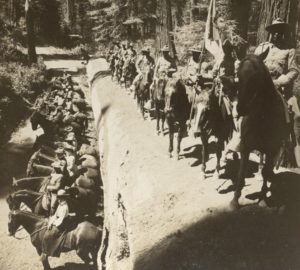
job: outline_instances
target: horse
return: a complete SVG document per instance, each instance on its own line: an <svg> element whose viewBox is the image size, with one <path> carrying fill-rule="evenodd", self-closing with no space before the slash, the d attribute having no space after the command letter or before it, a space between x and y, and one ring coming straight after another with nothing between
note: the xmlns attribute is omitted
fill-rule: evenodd
<svg viewBox="0 0 300 270"><path fill-rule="evenodd" d="M216 155L217 159L216 172L218 175L220 171L220 162L225 141L228 141L233 129L233 120L232 116L228 115L224 101L225 96L224 95L225 89L223 89L224 85L216 82L218 81L214 81L213 85L207 87L203 84L197 98L196 112L195 123L195 132L199 133L202 144L202 150L201 155L202 159L201 170L205 176L206 164L208 157L208 148L209 144L208 141L211 136L213 136L217 139L216 146Z"/></svg>
<svg viewBox="0 0 300 270"><path fill-rule="evenodd" d="M50 177L43 176L39 176L37 177L30 177L18 179L13 178L13 180L12 187L16 190L25 189L29 189L33 191L37 191L41 192L45 191L46 188L50 180Z"/></svg>
<svg viewBox="0 0 300 270"><path fill-rule="evenodd" d="M32 115L31 114L30 120L32 127L33 130L37 130L38 126L40 126L43 130L47 137L53 137L56 133L57 129L57 125L56 125L51 121L47 119L46 115L43 114L36 110L35 110Z"/></svg>
<svg viewBox="0 0 300 270"><path fill-rule="evenodd" d="M152 82L153 73L151 67L150 69L150 65L147 70L143 73L141 80L137 83L137 88L136 86L135 94L137 98L137 104L141 111L143 117L144 117L145 109L144 107L147 100L149 99L150 95L149 88Z"/></svg>
<svg viewBox="0 0 300 270"><path fill-rule="evenodd" d="M65 233L66 239L63 243L61 252L68 252L72 250L76 250L77 255L83 260L85 264L89 264L92 260L95 269L97 269L97 254L101 243L102 233L96 226L89 222L85 221L78 224L76 228ZM51 269L48 259L48 255L43 252L43 242L47 232L48 220L33 213L19 210L9 211L8 231L11 236L13 236L21 225L29 234L31 238L31 241L41 259L44 270L48 270Z"/></svg>
<svg viewBox="0 0 300 270"><path fill-rule="evenodd" d="M21 203L23 203L34 213L41 216L49 216L50 214L50 198L48 193L34 192L36 191L26 190L20 190L8 195L6 200L8 204L10 210L18 210L20 207Z"/></svg>
<svg viewBox="0 0 300 270"><path fill-rule="evenodd" d="M132 84L133 80L135 77L137 73L136 72L136 68L134 62L130 61L132 60L128 60L124 62L123 69L122 74L123 72L123 77L126 90Z"/></svg>
<svg viewBox="0 0 300 270"><path fill-rule="evenodd" d="M238 98L237 109L238 115L242 117L241 124L241 137L240 148L241 158L235 193L230 205L234 209L238 208L242 189L245 183L245 177L250 151L257 150L266 155L265 164L262 170L263 182L260 195L260 200L264 202L268 188L266 183L273 175L274 161L279 151L283 141L287 139L289 135L289 125L286 120L285 115L285 111L282 98L275 88L269 72L263 61L269 51L267 51L258 56L247 56L241 62L237 73L238 79Z"/></svg>
<svg viewBox="0 0 300 270"><path fill-rule="evenodd" d="M51 195L47 192L38 192L26 189L24 190L19 190L10 194L9 195L6 200L9 206L10 210L16 210L20 208L21 203L24 203L34 213L41 216L49 216L51 209ZM88 197L84 197L77 194L77 191L73 192L72 187L69 191L70 195L67 199L70 211L76 213L77 217L80 218L86 215L92 217L96 210L96 202L97 200L93 194Z"/></svg>
<svg viewBox="0 0 300 270"><path fill-rule="evenodd" d="M53 171L53 167L51 166L44 165L36 163L37 162L32 162L29 167L28 165L27 171L27 175L28 177L41 176L49 176Z"/></svg>
<svg viewBox="0 0 300 270"><path fill-rule="evenodd" d="M26 172L27 176L31 176L31 172L33 171L33 165L35 164L39 164L48 166L52 164L56 159L56 158L46 155L42 153L41 154L41 149L40 149L33 153L33 154L30 158L28 162L27 168Z"/></svg>
<svg viewBox="0 0 300 270"><path fill-rule="evenodd" d="M164 129L165 115L164 111L165 107L165 88L167 84L168 79L167 75L162 74L156 81L154 87L152 95L152 99L154 102L155 109L156 115L156 127L158 136L162 131L163 135ZM161 130L160 127L160 119L162 124L161 126Z"/></svg>
<svg viewBox="0 0 300 270"><path fill-rule="evenodd" d="M172 157L173 147L173 142L176 124L178 124L177 149L177 159L179 159L181 141L183 137L186 130L186 122L189 118L190 106L185 86L182 80L174 79L170 79L167 84L165 90L165 114L169 130L169 156Z"/></svg>

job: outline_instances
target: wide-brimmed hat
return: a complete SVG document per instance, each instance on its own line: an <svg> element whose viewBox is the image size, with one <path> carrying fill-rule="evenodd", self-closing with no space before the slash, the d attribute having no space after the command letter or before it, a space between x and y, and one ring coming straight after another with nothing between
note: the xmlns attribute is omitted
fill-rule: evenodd
<svg viewBox="0 0 300 270"><path fill-rule="evenodd" d="M272 24L268 25L265 29L269 32L280 31L280 32L284 32L288 30L289 29L289 25L285 22L284 21L284 20L280 18L276 18L278 19L273 20Z"/></svg>
<svg viewBox="0 0 300 270"><path fill-rule="evenodd" d="M170 52L169 47L166 45L162 47L161 51L164 52Z"/></svg>
<svg viewBox="0 0 300 270"><path fill-rule="evenodd" d="M144 47L140 50L143 52L150 52L150 49L148 47Z"/></svg>
<svg viewBox="0 0 300 270"><path fill-rule="evenodd" d="M60 189L59 191L58 189L57 196L59 198L68 197L68 195L66 191L62 189Z"/></svg>

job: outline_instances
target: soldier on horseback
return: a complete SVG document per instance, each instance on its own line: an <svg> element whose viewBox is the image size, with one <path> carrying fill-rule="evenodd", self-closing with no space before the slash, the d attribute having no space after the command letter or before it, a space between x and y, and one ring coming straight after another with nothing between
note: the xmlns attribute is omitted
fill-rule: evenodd
<svg viewBox="0 0 300 270"><path fill-rule="evenodd" d="M130 89L131 89L131 91L135 92L137 86L142 79L149 70L153 70L154 68L155 63L153 58L150 56L150 52L149 48L143 47L141 51L141 55L140 56L136 62L136 69L138 74L137 75L134 80Z"/></svg>
<svg viewBox="0 0 300 270"><path fill-rule="evenodd" d="M177 71L177 67L174 59L169 54L170 51L168 46L164 46L161 50L162 54L158 59L154 71L153 82L151 86L150 85L151 98L154 103L156 112L157 124L157 133L160 134L164 129L164 124L165 118L164 114L165 100L165 89L168 79L172 77L173 73ZM159 122L160 118L162 121L162 126L160 131Z"/></svg>
<svg viewBox="0 0 300 270"><path fill-rule="evenodd" d="M291 128L292 138L298 137L298 141L300 136L299 134L293 134L299 132L299 115L295 117L291 117L292 112L295 113L298 106L294 106L298 102L292 102L296 99L293 95L293 83L296 79L298 77L299 71L296 65L295 60L296 52L294 48L290 48L287 43L289 35L289 25L279 18L278 18L265 28L269 32L270 38L268 42L261 43L255 50L255 54L260 54L268 50L268 54L264 62L267 67L268 68L274 84L282 100L283 105L285 109L285 114L286 122L290 124ZM298 164L296 165L300 166L300 142L297 143L297 139L296 138L294 153ZM288 106L290 106L290 111L288 110Z"/></svg>
<svg viewBox="0 0 300 270"><path fill-rule="evenodd" d="M134 45L131 41L128 46L127 53L127 58L129 58L131 62L135 63L136 59L137 53L133 47L134 47Z"/></svg>
<svg viewBox="0 0 300 270"><path fill-rule="evenodd" d="M57 204L57 193L59 189L63 188L64 184L64 180L63 170L62 166L65 166L60 162L62 161L56 161L51 164L54 170L54 171L50 176L50 181L47 187L47 191L51 192L50 193L51 199L50 203L51 209L51 214L52 212L53 214Z"/></svg>
<svg viewBox="0 0 300 270"><path fill-rule="evenodd" d="M268 54L265 60L265 64L268 68L274 83L275 87L279 90L286 100L291 97L292 93L292 89L293 83L297 77L299 72L295 62L295 57L296 53L294 48L288 48L286 43L289 32L289 25L279 18L274 20L271 25L267 26L266 29L270 34L270 38L269 42L265 42L260 44L255 50L255 54L260 54L268 50L269 50Z"/></svg>
<svg viewBox="0 0 300 270"><path fill-rule="evenodd" d="M66 229L66 219L69 214L69 208L66 200L67 194L65 190L60 189L57 193L58 206L54 214L49 218L48 223L48 229L44 235L43 244L42 249L43 247L43 253L48 256L53 256L58 257L61 251L62 237Z"/></svg>

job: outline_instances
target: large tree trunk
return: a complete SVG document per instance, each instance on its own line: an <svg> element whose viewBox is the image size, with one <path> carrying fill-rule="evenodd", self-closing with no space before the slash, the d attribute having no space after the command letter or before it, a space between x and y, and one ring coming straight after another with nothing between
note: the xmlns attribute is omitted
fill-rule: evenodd
<svg viewBox="0 0 300 270"><path fill-rule="evenodd" d="M157 2L157 8L158 23L157 27L158 27L157 31L156 31L158 35L157 42L157 48L160 49L165 45L169 46L171 55L176 58L176 52L175 47L174 38L171 32L173 31L172 14L171 1L169 0L162 0Z"/></svg>
<svg viewBox="0 0 300 270"><path fill-rule="evenodd" d="M294 47L296 44L296 33L297 11L297 0L262 0L261 9L259 19L259 25L257 37L257 44L264 42L268 40L268 33L265 29L267 25L271 24L274 19L279 18L283 19L285 22L289 23L291 35L288 42L288 45Z"/></svg>
<svg viewBox="0 0 300 270"><path fill-rule="evenodd" d="M217 9L218 11L225 20L228 20L233 21L236 26L236 29L234 34L239 36L245 40L246 42L247 38L248 27L249 13L251 4L251 0L223 0L219 2L217 2ZM244 44L239 43L237 49L238 57L242 59L245 55L247 46ZM222 34L224 33L220 33L222 39L226 38L227 37Z"/></svg>
<svg viewBox="0 0 300 270"><path fill-rule="evenodd" d="M37 57L35 47L35 41L34 26L34 22L33 13L31 5L31 0L26 0L25 8L26 20L27 37L28 55L29 64L36 63L37 61Z"/></svg>

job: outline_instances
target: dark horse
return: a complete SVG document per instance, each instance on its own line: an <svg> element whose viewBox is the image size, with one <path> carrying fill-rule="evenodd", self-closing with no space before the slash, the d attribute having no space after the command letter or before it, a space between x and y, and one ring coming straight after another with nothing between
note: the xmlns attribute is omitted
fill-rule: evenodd
<svg viewBox="0 0 300 270"><path fill-rule="evenodd" d="M50 214L50 198L47 193L42 193L29 190L20 190L8 195L6 200L8 204L10 210L18 210L20 207L21 203L23 203L34 213L41 216L49 216Z"/></svg>
<svg viewBox="0 0 300 270"><path fill-rule="evenodd" d="M168 79L167 75L161 75L161 77L157 79L155 83L152 95L152 99L154 102L155 109L156 115L156 119L157 123L156 127L158 135L162 132L163 135L164 129L165 115L164 111L165 107L165 90L167 83ZM160 119L161 121L161 130L160 127Z"/></svg>
<svg viewBox="0 0 300 270"><path fill-rule="evenodd" d="M196 117L195 122L196 132L200 134L202 145L202 162L201 169L203 173L205 173L206 167L206 162L208 158L208 141L211 136L215 136L217 140L216 147L216 153L217 159L216 172L219 173L220 169L220 162L225 141L227 141L232 131L233 124L233 120L231 116L227 114L224 101L224 91L223 86L215 81L212 87L203 87L197 97Z"/></svg>
<svg viewBox="0 0 300 270"><path fill-rule="evenodd" d="M242 116L241 129L241 141L240 146L241 156L241 160L236 188L231 206L236 209L239 205L238 201L245 182L245 174L250 152L256 150L266 154L265 164L262 170L263 182L260 199L263 200L266 198L267 188L267 181L271 178L274 173L273 171L275 158L278 153L283 141L288 137L289 133L288 125L285 116L283 102L279 94L275 88L271 77L268 70L263 61L268 51L259 56L247 56L240 64L238 72L238 102L237 109L239 116Z"/></svg>
<svg viewBox="0 0 300 270"><path fill-rule="evenodd" d="M32 177L17 179L13 178L13 181L12 186L14 190L27 189L34 191L44 192L50 180L50 177L43 176L39 176L37 177Z"/></svg>
<svg viewBox="0 0 300 270"><path fill-rule="evenodd" d="M66 233L66 239L69 239L69 244L64 243L62 247L62 252L67 252L72 250L76 250L77 255L87 264L91 261L93 262L95 269L97 269L97 254L100 247L102 234L100 230L94 225L89 222L86 221L79 223L75 229L71 231ZM10 211L9 215L8 230L10 235L14 235L21 225L30 235L32 243L36 249L41 259L44 269L45 270L49 270L50 268L47 255L43 253L43 242L44 238L47 233L47 228L48 220L44 218L32 213L19 210Z"/></svg>
<svg viewBox="0 0 300 270"><path fill-rule="evenodd" d="M44 133L45 134L49 137L51 137L55 135L57 130L57 125L56 125L51 121L47 119L46 115L43 114L36 110L36 111L33 112L30 119L32 127L33 130L37 130L38 126L39 126L43 129Z"/></svg>
<svg viewBox="0 0 300 270"><path fill-rule="evenodd" d="M135 64L131 61L128 60L124 62L123 69L123 75L125 87L126 89L129 88L133 81L137 73L136 74L136 69Z"/></svg>
<svg viewBox="0 0 300 270"><path fill-rule="evenodd" d="M165 89L165 114L167 122L169 129L169 154L172 158L173 146L173 142L175 130L176 125L178 124L177 149L177 159L179 159L181 141L186 130L186 122L189 118L190 106L185 86L182 80L174 79L169 79Z"/></svg>
<svg viewBox="0 0 300 270"><path fill-rule="evenodd" d="M141 111L143 117L144 117L145 109L144 107L147 100L149 99L150 95L149 88L152 82L153 74L152 70L149 66L147 71L143 73L142 78L138 83L136 88L136 92L137 104Z"/></svg>
<svg viewBox="0 0 300 270"><path fill-rule="evenodd" d="M51 199L50 193L46 192L38 192L26 189L22 190L19 190L10 194L9 195L6 200L11 211L12 210L18 210L22 202L34 213L41 216L50 216L51 207L50 203ZM70 193L70 197L67 198L70 211L76 213L77 218L80 218L86 215L93 216L95 208L94 206L95 202L87 200L89 198L79 197L73 198L77 195L74 193L73 195L71 190Z"/></svg>

